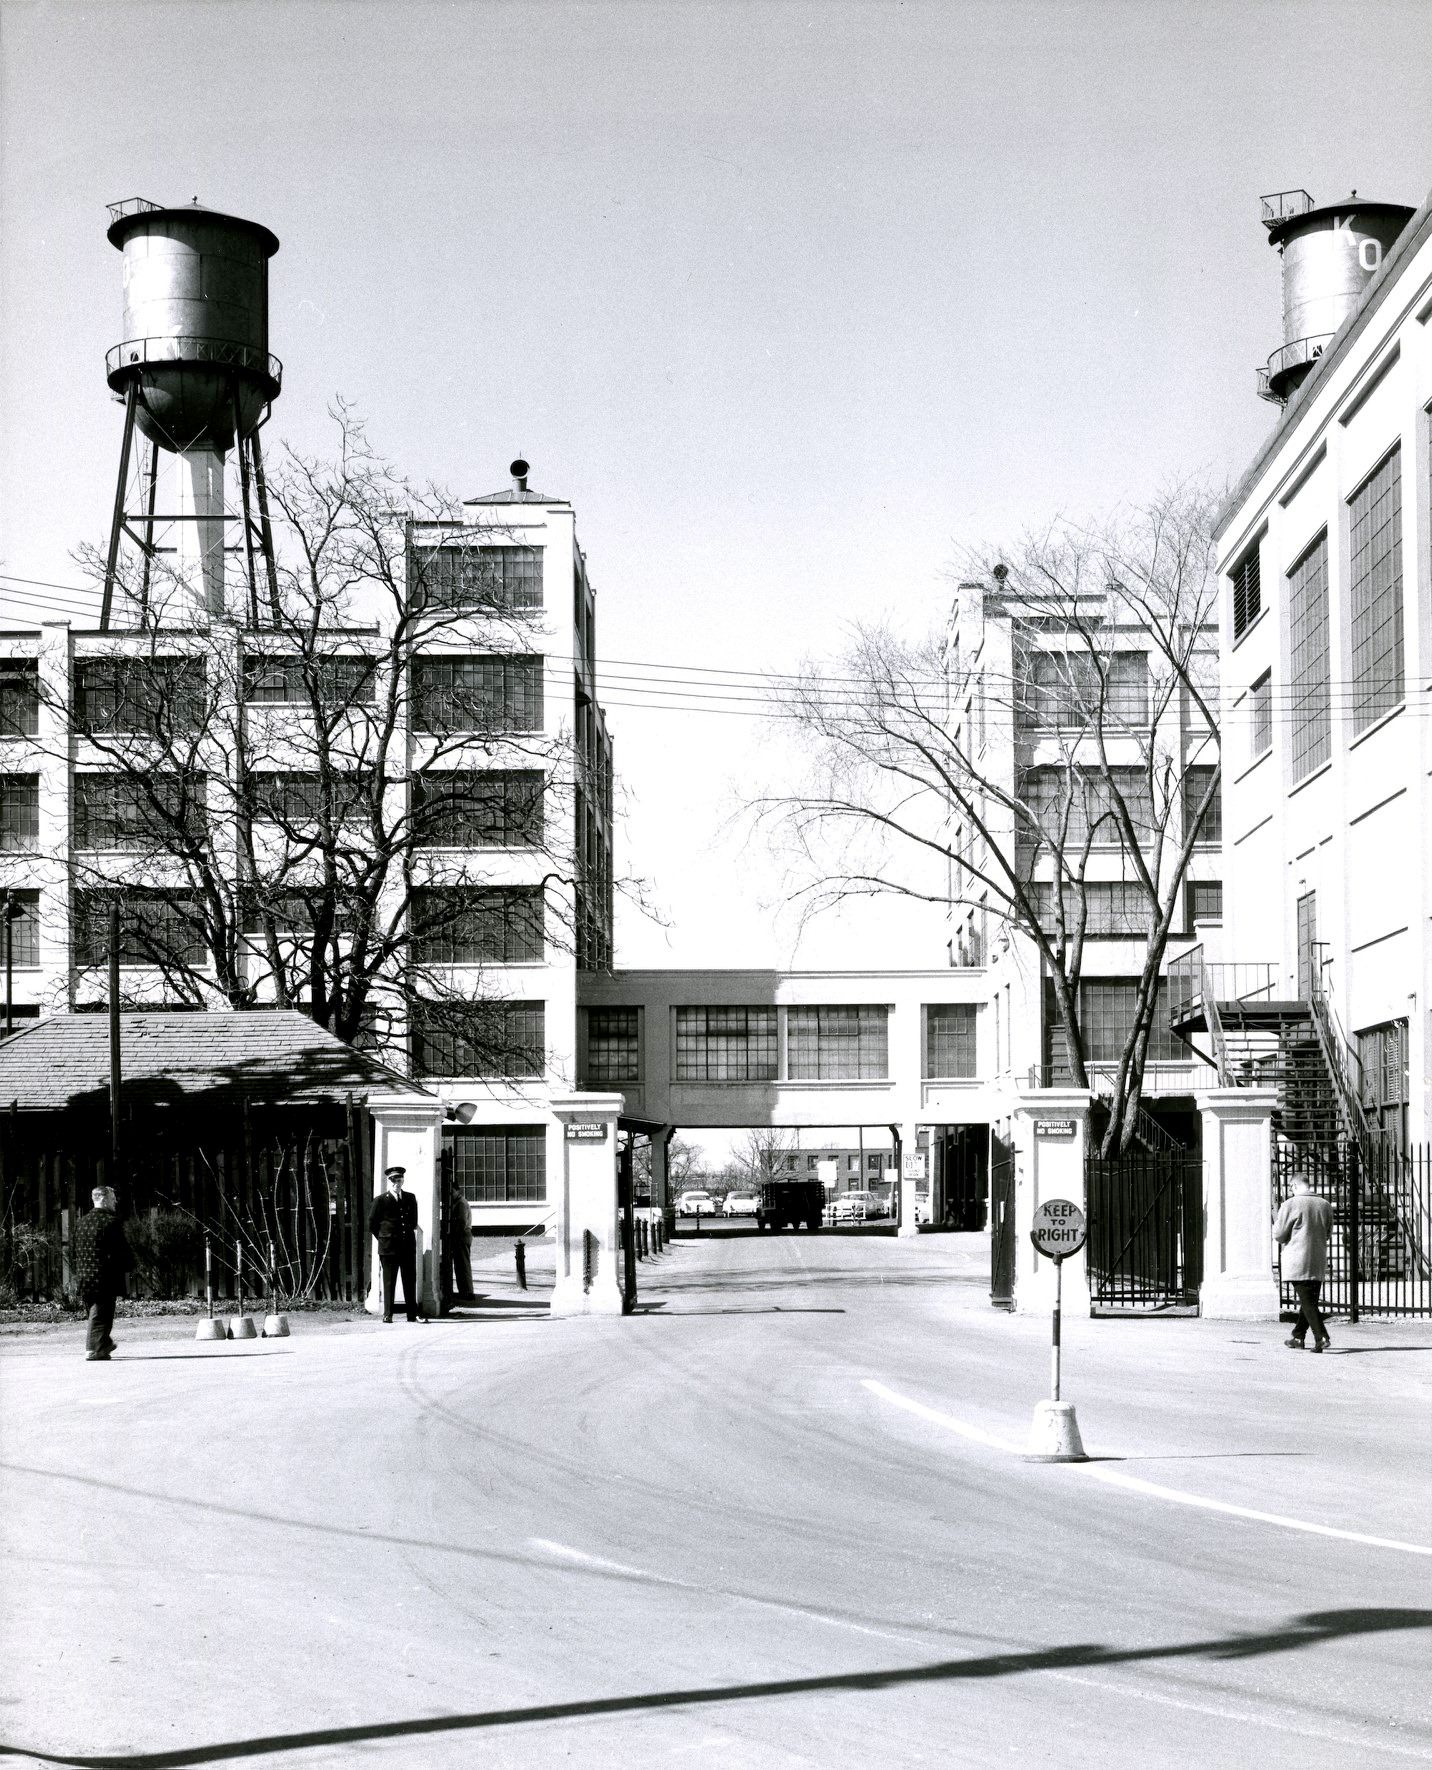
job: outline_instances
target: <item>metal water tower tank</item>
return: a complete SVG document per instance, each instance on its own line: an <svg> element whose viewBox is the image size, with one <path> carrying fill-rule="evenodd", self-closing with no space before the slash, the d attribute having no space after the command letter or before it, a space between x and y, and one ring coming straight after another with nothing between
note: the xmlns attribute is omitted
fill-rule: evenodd
<svg viewBox="0 0 1432 1770"><path fill-rule="evenodd" d="M1280 404L1286 401L1306 377L1344 322L1356 311L1360 298L1414 211L1407 206L1361 200L1355 191L1340 202L1318 206L1308 192L1295 189L1261 197L1262 220L1282 260L1284 344L1259 372L1259 394Z"/></svg>
<svg viewBox="0 0 1432 1770"><path fill-rule="evenodd" d="M179 561L210 614L224 612L225 521L241 520L249 564L251 618L257 620L254 541L269 566L270 594L275 594L272 547L258 431L282 385L282 366L268 351L268 260L279 250L277 237L262 224L192 205L175 209L135 198L111 206L107 238L123 255L124 339L106 354L106 378L127 409L102 620L108 626L122 535L128 535L144 554L142 605L147 601L157 525L177 524ZM154 509L160 452L177 458L177 510L160 515ZM135 429L149 442L140 497L146 508L130 512L128 482ZM243 514L229 519L224 499L224 456L238 445Z"/></svg>

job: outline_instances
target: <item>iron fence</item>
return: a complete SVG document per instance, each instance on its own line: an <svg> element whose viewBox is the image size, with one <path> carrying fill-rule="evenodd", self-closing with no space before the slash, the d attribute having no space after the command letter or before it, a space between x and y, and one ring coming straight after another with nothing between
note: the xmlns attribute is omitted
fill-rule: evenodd
<svg viewBox="0 0 1432 1770"><path fill-rule="evenodd" d="M1321 1305L1324 1311L1356 1322L1362 1315L1432 1317L1432 1144L1402 1150L1389 1140L1361 1145L1354 1139L1341 1139L1322 1146L1297 1146L1280 1140L1273 1153L1274 1203L1280 1203L1291 1194L1295 1177L1304 1176L1333 1206L1333 1225ZM1296 1293L1280 1276L1281 1304L1289 1315L1297 1311Z"/></svg>

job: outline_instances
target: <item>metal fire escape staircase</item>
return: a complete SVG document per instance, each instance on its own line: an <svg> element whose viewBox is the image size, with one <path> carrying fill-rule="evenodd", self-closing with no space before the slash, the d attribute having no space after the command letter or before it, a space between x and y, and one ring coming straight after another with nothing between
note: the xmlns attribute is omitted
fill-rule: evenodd
<svg viewBox="0 0 1432 1770"><path fill-rule="evenodd" d="M1379 1136L1363 1108L1357 1079L1359 1067L1322 979L1305 998L1275 997L1276 968L1265 964L1208 964L1199 945L1172 962L1169 969L1171 1030L1217 1072L1221 1086L1273 1088L1278 1096L1272 1122L1276 1138L1329 1170L1336 1167L1341 1149L1355 1148L1364 1179L1364 1233L1379 1243L1383 1260L1394 1254L1425 1269L1430 1255L1415 1227L1425 1215L1410 1195L1411 1173ZM1211 1050L1200 1050L1193 1036L1206 1033Z"/></svg>

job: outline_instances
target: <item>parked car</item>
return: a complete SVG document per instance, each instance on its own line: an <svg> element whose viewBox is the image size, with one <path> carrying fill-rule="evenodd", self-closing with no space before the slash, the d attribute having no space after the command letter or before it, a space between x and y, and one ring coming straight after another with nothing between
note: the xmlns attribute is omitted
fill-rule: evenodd
<svg viewBox="0 0 1432 1770"><path fill-rule="evenodd" d="M702 1190L683 1192L677 1199L676 1211L679 1216L716 1215L719 1210L719 1205L709 1192Z"/></svg>
<svg viewBox="0 0 1432 1770"><path fill-rule="evenodd" d="M740 1216L757 1216L760 1206L760 1195L754 1192L745 1192L737 1191L727 1195L724 1205L724 1214L731 1217Z"/></svg>
<svg viewBox="0 0 1432 1770"><path fill-rule="evenodd" d="M833 1221L837 1223L860 1222L884 1218L887 1214L886 1202L871 1190L853 1189L837 1196L833 1205Z"/></svg>

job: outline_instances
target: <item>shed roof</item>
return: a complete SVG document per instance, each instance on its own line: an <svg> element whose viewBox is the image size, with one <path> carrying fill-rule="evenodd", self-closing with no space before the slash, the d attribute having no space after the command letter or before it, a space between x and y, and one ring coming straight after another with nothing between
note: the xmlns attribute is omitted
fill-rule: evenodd
<svg viewBox="0 0 1432 1770"><path fill-rule="evenodd" d="M209 1013L137 1012L120 1014L122 1079L126 1098L134 1103L195 1102L224 1106L244 1100L266 1105L311 1105L342 1100L349 1092L369 1100L426 1093L420 1086L346 1044L294 1010L241 1010ZM109 1023L107 1014L58 1014L40 1019L0 1043L0 1112L15 1104L21 1112L54 1112L95 1102L107 1091L109 1074Z"/></svg>

